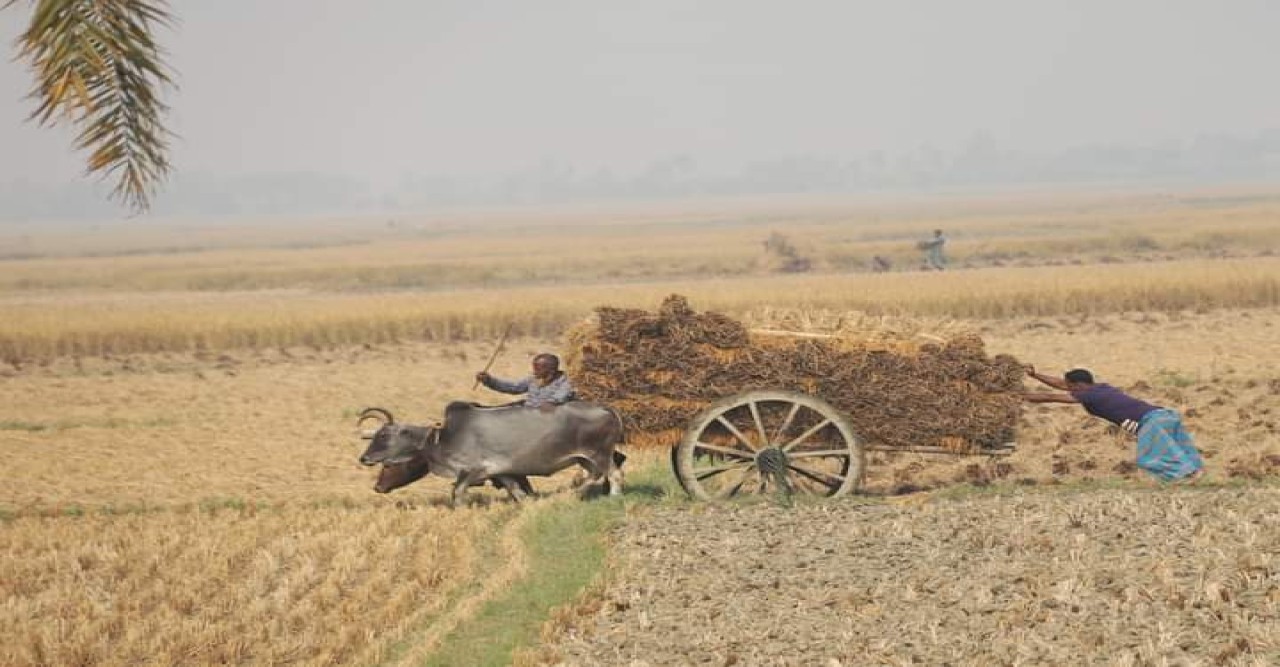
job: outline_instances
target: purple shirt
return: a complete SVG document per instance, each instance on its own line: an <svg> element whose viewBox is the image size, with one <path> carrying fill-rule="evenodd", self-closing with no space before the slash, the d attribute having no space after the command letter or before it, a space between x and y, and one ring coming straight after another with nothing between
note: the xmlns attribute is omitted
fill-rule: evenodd
<svg viewBox="0 0 1280 667"><path fill-rule="evenodd" d="M1082 390L1071 393L1082 405L1087 412L1123 427L1125 421L1139 422L1147 413L1160 408L1130 396L1107 384L1098 383Z"/></svg>

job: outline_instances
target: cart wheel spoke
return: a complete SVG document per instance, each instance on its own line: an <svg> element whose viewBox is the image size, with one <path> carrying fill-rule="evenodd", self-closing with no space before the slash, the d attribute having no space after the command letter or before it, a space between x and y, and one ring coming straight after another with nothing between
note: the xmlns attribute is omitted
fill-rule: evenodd
<svg viewBox="0 0 1280 667"><path fill-rule="evenodd" d="M695 478L699 481L705 480L725 472L732 470L749 469L753 466L748 462L735 462L728 464L699 468L694 468Z"/></svg>
<svg viewBox="0 0 1280 667"><path fill-rule="evenodd" d="M742 473L738 475L734 483L726 486L715 495L720 499L727 499L739 494L746 483L751 477L753 472L755 471L754 467L749 467L744 469Z"/></svg>
<svg viewBox="0 0 1280 667"><path fill-rule="evenodd" d="M697 453L710 452L741 459L750 460L754 460L754 453L732 448L719 446L704 442L699 441L696 446Z"/></svg>
<svg viewBox="0 0 1280 667"><path fill-rule="evenodd" d="M832 420L828 418L812 427L796 438L790 441L781 448L784 452L788 452L797 445L805 441L824 428L832 424Z"/></svg>
<svg viewBox="0 0 1280 667"><path fill-rule="evenodd" d="M755 427L759 437L759 441L763 447L767 447L771 444L768 435L765 430L760 414L759 407L755 401L750 401L748 405Z"/></svg>
<svg viewBox="0 0 1280 667"><path fill-rule="evenodd" d="M818 471L814 471L791 463L788 468L793 471L802 476L818 483L830 489L838 488L846 479L844 476Z"/></svg>
<svg viewBox="0 0 1280 667"><path fill-rule="evenodd" d="M783 435L791 425L801 408L800 403L792 403L785 418L776 431L770 442L776 443L782 441Z"/></svg>
<svg viewBox="0 0 1280 667"><path fill-rule="evenodd" d="M754 452L756 449L748 438L733 424L722 416L717 416L716 421L723 426L746 447Z"/></svg>

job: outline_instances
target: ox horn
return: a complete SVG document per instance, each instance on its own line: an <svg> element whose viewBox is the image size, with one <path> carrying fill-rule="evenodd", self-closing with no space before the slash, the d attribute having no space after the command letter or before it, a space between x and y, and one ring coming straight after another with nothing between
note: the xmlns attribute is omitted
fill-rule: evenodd
<svg viewBox="0 0 1280 667"><path fill-rule="evenodd" d="M357 429L360 429L365 422L371 419L380 422L379 427L389 424L394 424L394 417L389 411L382 408L374 407L370 407L360 412L358 416ZM378 429L371 430L361 430L361 437L364 439L371 439Z"/></svg>

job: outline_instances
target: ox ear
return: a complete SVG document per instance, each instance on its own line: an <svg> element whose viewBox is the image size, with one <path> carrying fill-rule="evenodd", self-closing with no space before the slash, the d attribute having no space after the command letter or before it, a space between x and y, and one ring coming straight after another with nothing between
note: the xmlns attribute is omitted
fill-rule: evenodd
<svg viewBox="0 0 1280 667"><path fill-rule="evenodd" d="M364 440L371 440L376 434L378 430L361 430L359 433L360 438Z"/></svg>

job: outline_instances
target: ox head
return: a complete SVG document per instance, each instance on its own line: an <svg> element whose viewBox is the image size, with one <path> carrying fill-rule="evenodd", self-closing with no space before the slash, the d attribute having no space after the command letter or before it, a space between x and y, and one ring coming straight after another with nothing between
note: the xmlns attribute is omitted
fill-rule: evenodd
<svg viewBox="0 0 1280 667"><path fill-rule="evenodd" d="M400 424L396 423L390 412L380 408L368 408L360 413L357 425L364 439L371 441L359 460L364 465L369 466L381 463L388 466L393 466L405 464L419 457L436 434L436 428ZM371 421L377 423L377 428L373 430L364 430L365 424Z"/></svg>
<svg viewBox="0 0 1280 667"><path fill-rule="evenodd" d="M398 464L383 464L374 487L375 492L384 494L409 484L422 478L430 472L426 456L420 454L404 463Z"/></svg>

